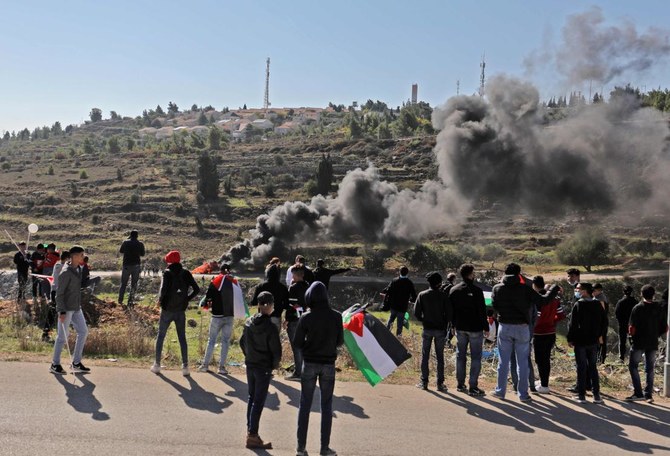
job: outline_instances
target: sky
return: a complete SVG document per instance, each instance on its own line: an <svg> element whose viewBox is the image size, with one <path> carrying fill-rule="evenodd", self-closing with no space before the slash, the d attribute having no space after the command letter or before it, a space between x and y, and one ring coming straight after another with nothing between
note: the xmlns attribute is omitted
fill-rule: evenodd
<svg viewBox="0 0 670 456"><path fill-rule="evenodd" d="M353 101L382 100L395 107L410 97L412 83L419 84L419 99L438 106L455 94L458 79L462 94L472 94L478 89L481 57L486 54L487 77L499 73L527 78L538 86L543 97L562 95L570 91L549 66L529 76L523 64L524 58L547 42L559 39L566 17L599 5L608 23L632 22L639 31L665 26L670 15L670 2L664 0L582 2L561 0L395 1L357 0L319 1L201 0L179 1L117 0L113 2L94 1L0 0L0 132L60 123L64 125L84 122L93 106L102 109L106 119L112 109L123 116L137 116L145 109L174 102L183 110L194 104L234 108L263 106L266 57L271 57L270 100L274 107L326 106L330 102L348 105ZM604 88L631 82L641 88L668 87L668 65L658 64L643 74L623 75Z"/></svg>

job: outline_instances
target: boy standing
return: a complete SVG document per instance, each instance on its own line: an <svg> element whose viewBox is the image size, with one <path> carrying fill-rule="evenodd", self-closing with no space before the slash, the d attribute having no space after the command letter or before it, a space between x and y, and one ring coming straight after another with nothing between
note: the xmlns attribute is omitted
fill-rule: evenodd
<svg viewBox="0 0 670 456"><path fill-rule="evenodd" d="M305 268L300 264L297 264L292 267L292 282L289 288L289 305L286 311L286 327L294 358L294 370L292 374L285 379L290 380L300 380L301 376L303 362L301 352L295 345L293 341L299 318L305 309L305 294L309 285L304 279Z"/></svg>
<svg viewBox="0 0 670 456"><path fill-rule="evenodd" d="M199 372L207 372L218 336L221 332L221 351L218 372L221 376L229 374L225 367L233 329L234 321L234 294L233 283L230 273L230 268L228 264L223 264L220 268L220 274L212 280L209 286L205 297L205 301L211 304L211 320L209 330L209 338L208 343L203 361L201 365L198 369Z"/></svg>
<svg viewBox="0 0 670 456"><path fill-rule="evenodd" d="M84 251L83 247L76 245L69 250L70 256L70 263L65 266L59 276L56 297L56 309L58 313L58 333L54 347L53 358L50 371L55 374L66 374L60 363L60 358L63 346L67 341L68 327L72 324L77 334L75 346L72 356L72 363L71 368L74 373L86 373L91 371L81 363L84 345L88 334L88 330L81 306L81 279L79 266L83 261Z"/></svg>
<svg viewBox="0 0 670 456"><path fill-rule="evenodd" d="M654 367L658 348L658 338L667 332L666 316L662 315L659 303L653 301L655 290L651 285L644 285L641 290L643 300L634 307L630 316L629 331L632 341L629 362L629 368L634 388L634 394L626 398L627 401L637 401L646 400L650 403L653 402ZM643 394L638 367L644 353L645 359L646 386Z"/></svg>
<svg viewBox="0 0 670 456"><path fill-rule="evenodd" d="M278 367L281 359L282 350L277 327L271 320L270 316L273 312L274 300L273 296L270 292L264 291L257 296L258 308L258 313L246 321L242 336L240 340L240 345L245 357L248 386L247 433L246 448L253 449L272 449L272 444L268 442L263 442L258 433L260 417L266 400L273 369Z"/></svg>

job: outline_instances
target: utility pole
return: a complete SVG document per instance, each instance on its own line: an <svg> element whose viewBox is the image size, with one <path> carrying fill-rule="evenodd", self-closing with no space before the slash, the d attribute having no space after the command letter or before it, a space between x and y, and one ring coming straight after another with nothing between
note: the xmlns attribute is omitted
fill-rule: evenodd
<svg viewBox="0 0 670 456"><path fill-rule="evenodd" d="M670 350L670 327L666 334L666 350L664 366L664 378L663 395L666 397L670 397L670 362L668 350ZM665 316L669 328L670 326L670 304L668 307L668 315ZM669 282L668 286L670 289L670 264L669 267Z"/></svg>
<svg viewBox="0 0 670 456"><path fill-rule="evenodd" d="M269 89L270 67L270 58L268 57L266 61L266 76L265 85L264 104L263 106L266 113L266 115L270 105L269 96Z"/></svg>
<svg viewBox="0 0 670 456"><path fill-rule="evenodd" d="M485 58L485 54L482 55L482 60L480 64L481 71L480 75L480 79L479 96L482 97L484 96L485 78L485 65L486 67Z"/></svg>
<svg viewBox="0 0 670 456"><path fill-rule="evenodd" d="M460 95L460 80L457 80L456 83L456 94L457 96Z"/></svg>

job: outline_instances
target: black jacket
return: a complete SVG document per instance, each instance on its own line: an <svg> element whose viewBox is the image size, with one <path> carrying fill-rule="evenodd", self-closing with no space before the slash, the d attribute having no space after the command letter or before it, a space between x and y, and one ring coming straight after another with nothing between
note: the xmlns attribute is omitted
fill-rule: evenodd
<svg viewBox="0 0 670 456"><path fill-rule="evenodd" d="M145 249L144 244L140 241L136 239L126 239L122 244L120 248L119 253L123 254L123 266L141 265L141 257L145 255Z"/></svg>
<svg viewBox="0 0 670 456"><path fill-rule="evenodd" d="M503 324L531 324L531 310L533 306L538 310L543 306L551 302L557 294L560 288L556 285L552 286L549 292L545 295L541 295L531 288L529 283L521 283L520 276L516 275L507 275L503 277L502 283L495 285L492 291L492 305L499 315L498 321Z"/></svg>
<svg viewBox="0 0 670 456"><path fill-rule="evenodd" d="M278 367L280 363L282 352L278 327L272 323L270 316L259 313L246 320L242 336L240 340L240 346L245 357L245 363L247 366L271 370Z"/></svg>
<svg viewBox="0 0 670 456"><path fill-rule="evenodd" d="M471 332L486 331L489 329L486 312L486 305L483 290L475 285L473 281L464 281L451 287L449 294L449 299L453 308L453 326L458 330Z"/></svg>
<svg viewBox="0 0 670 456"><path fill-rule="evenodd" d="M342 315L329 307L327 303L312 303L310 311L302 315L298 322L293 341L295 347L301 350L305 362L321 364L334 364L337 357L337 348L343 344L343 326Z"/></svg>
<svg viewBox="0 0 670 456"><path fill-rule="evenodd" d="M306 311L305 298L305 292L309 289L309 285L305 280L298 282L294 282L289 289L289 305L286 311L286 320L289 322L297 321L299 317L296 308L302 308L302 312Z"/></svg>
<svg viewBox="0 0 670 456"><path fill-rule="evenodd" d="M252 306L256 307L258 303L257 299L259 294L264 291L268 291L273 295L274 301L274 310L271 316L274 317L281 318L282 312L288 309L289 305L289 294L288 289L280 280L280 270L276 267L271 267L266 270L266 280L256 287L252 301Z"/></svg>
<svg viewBox="0 0 670 456"><path fill-rule="evenodd" d="M189 301L199 294L200 289L190 272L184 269L180 263L173 263L164 271L159 294L159 303L162 309L169 311L185 311ZM181 281L181 286L177 286L177 281ZM188 294L188 288L192 288L192 292Z"/></svg>
<svg viewBox="0 0 670 456"><path fill-rule="evenodd" d="M429 289L421 292L418 296L414 305L414 314L417 320L421 321L424 329L433 330L446 330L448 324L452 319L452 308L448 297L445 293L438 289Z"/></svg>
<svg viewBox="0 0 670 456"><path fill-rule="evenodd" d="M319 281L323 283L328 289L331 277L334 275L345 273L351 270L350 268L335 269L331 269L323 267L317 267L314 271L314 277L315 281Z"/></svg>
<svg viewBox="0 0 670 456"><path fill-rule="evenodd" d="M662 306L657 302L645 302L643 301L635 305L631 313L630 320L632 344L632 348L636 350L657 350L659 339L667 330L666 315L662 315Z"/></svg>
<svg viewBox="0 0 670 456"><path fill-rule="evenodd" d="M233 283L228 277L219 275L210 284L206 293L206 300L211 302L211 315L215 317L229 317L234 316L234 304ZM217 285L222 282L220 291Z"/></svg>
<svg viewBox="0 0 670 456"><path fill-rule="evenodd" d="M390 282L390 283L384 290L390 309L402 312L406 312L410 301L415 302L417 295L413 282L408 277L397 277Z"/></svg>
<svg viewBox="0 0 670 456"><path fill-rule="evenodd" d="M633 309L638 302L636 299L631 296L626 296L617 302L615 309L615 316L618 322L621 329L625 328L627 329L629 324L631 313Z"/></svg>
<svg viewBox="0 0 670 456"><path fill-rule="evenodd" d="M30 254L26 251L25 255L19 251L17 251L13 259L14 264L16 265L17 273L22 276L27 276L30 265Z"/></svg>
<svg viewBox="0 0 670 456"><path fill-rule="evenodd" d="M597 344L603 331L603 327L607 324L607 317L601 302L595 298L589 300L582 298L574 305L569 321L567 339L569 343L578 346L587 346Z"/></svg>

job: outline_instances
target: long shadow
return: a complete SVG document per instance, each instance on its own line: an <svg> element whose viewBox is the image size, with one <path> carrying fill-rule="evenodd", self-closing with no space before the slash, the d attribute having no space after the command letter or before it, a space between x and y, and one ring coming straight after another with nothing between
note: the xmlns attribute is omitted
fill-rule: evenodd
<svg viewBox="0 0 670 456"><path fill-rule="evenodd" d="M189 384L188 388L168 378L160 372L157 376L178 391L180 396L188 407L199 410L207 411L216 414L222 414L223 410L231 405L232 401L204 390L191 376L185 377Z"/></svg>
<svg viewBox="0 0 670 456"><path fill-rule="evenodd" d="M367 415L362 407L354 402L354 398L349 396L345 396L335 397L334 395L333 402L333 409L335 414L340 413L350 415L360 419L368 419L371 418Z"/></svg>
<svg viewBox="0 0 670 456"><path fill-rule="evenodd" d="M96 387L96 385L90 381L83 375L76 376L76 381L81 382L82 386L77 386L76 384L70 383L66 377L61 375L56 375L56 379L65 389L68 404L75 410L80 413L91 414L91 418L98 421L105 421L110 419L109 415L105 412L101 411L102 405L94 395L93 392Z"/></svg>
<svg viewBox="0 0 670 456"><path fill-rule="evenodd" d="M248 403L248 384L231 376L221 376L212 373L212 375L231 388L231 391L225 393L226 396L238 399L244 403ZM268 393L265 404L265 408L275 411L280 409L280 403L278 395L275 391L274 393ZM275 383L271 382L271 386Z"/></svg>

